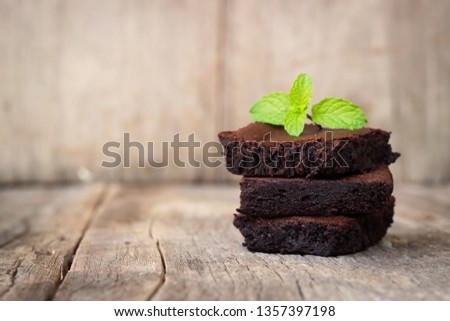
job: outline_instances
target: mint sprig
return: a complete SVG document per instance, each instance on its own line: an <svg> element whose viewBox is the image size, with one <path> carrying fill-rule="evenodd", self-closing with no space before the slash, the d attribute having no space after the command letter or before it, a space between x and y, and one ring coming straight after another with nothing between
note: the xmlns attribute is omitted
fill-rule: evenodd
<svg viewBox="0 0 450 321"><path fill-rule="evenodd" d="M305 124L307 118L311 120L314 124L331 128L340 128L352 130L362 128L367 122L364 112L360 107L344 99L331 97L323 99L312 107L312 116L308 115L307 111L312 95L312 79L307 73L301 73L294 81L290 93L282 93L278 92L265 95L255 102L250 111L251 117L255 121L277 125L283 125L286 131L292 136L299 136L303 132Z"/></svg>

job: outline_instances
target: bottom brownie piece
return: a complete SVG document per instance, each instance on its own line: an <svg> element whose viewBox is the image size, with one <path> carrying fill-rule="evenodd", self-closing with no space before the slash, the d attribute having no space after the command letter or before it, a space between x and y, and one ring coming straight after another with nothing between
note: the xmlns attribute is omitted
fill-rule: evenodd
<svg viewBox="0 0 450 321"><path fill-rule="evenodd" d="M241 214L235 214L234 224L240 231L245 239L244 245L251 251L271 253L294 254L309 254L323 256L334 256L353 253L363 250L376 243L382 238L393 221L394 206L395 198L391 197L390 201L381 209L369 214L356 217L347 217L343 216L325 217L295 216L272 219L257 218Z"/></svg>

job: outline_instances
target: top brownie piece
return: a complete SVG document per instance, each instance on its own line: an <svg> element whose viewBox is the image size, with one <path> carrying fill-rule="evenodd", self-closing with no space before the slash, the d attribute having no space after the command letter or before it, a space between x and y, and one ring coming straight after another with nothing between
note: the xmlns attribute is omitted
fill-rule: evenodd
<svg viewBox="0 0 450 321"><path fill-rule="evenodd" d="M236 131L226 131L219 133L219 139L225 151L227 169L234 174L255 177L336 177L350 174L370 171L383 164L390 165L401 155L392 151L389 141L390 133L379 129L366 128L354 130L320 128L314 125L306 125L302 135L295 137L289 135L282 127L256 122L248 125Z"/></svg>

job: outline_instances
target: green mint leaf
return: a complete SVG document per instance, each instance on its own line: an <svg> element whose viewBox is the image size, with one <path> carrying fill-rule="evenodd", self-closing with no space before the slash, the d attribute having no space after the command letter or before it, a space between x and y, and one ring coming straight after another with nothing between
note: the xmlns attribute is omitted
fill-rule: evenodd
<svg viewBox="0 0 450 321"><path fill-rule="evenodd" d="M289 96L290 106L284 118L283 123L285 130L292 136L299 136L303 131L306 119L306 114L308 106L312 96L312 80L310 76L303 73L298 76L293 83Z"/></svg>
<svg viewBox="0 0 450 321"><path fill-rule="evenodd" d="M296 108L293 108L289 109L284 118L284 128L288 133L289 135L294 136L300 136L304 129L306 118L306 109L302 110L294 109Z"/></svg>
<svg viewBox="0 0 450 321"><path fill-rule="evenodd" d="M340 128L352 130L361 128L368 122L363 111L360 107L344 99L331 97L324 99L312 107L312 121L316 124L331 128Z"/></svg>
<svg viewBox="0 0 450 321"><path fill-rule="evenodd" d="M290 93L290 105L297 107L298 110L302 109L306 110L308 106L312 96L312 79L307 73L299 74L293 83Z"/></svg>
<svg viewBox="0 0 450 321"><path fill-rule="evenodd" d="M250 110L250 113L253 120L254 121L272 124L275 125L283 125L284 116L289 108L289 94L285 93L272 93L262 97L257 101L254 104Z"/></svg>

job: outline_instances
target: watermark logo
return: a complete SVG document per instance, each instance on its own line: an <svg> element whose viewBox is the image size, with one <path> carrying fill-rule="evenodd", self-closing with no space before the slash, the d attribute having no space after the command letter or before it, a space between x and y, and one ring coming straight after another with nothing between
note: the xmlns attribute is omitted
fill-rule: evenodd
<svg viewBox="0 0 450 321"><path fill-rule="evenodd" d="M100 165L105 168L131 168L131 154L137 155L138 168L143 168L149 166L153 168L164 168L172 165L181 168L191 167L196 168L202 167L215 168L220 167L226 162L226 168L238 167L249 169L258 167L262 165L269 168L278 168L283 167L288 169L302 166L307 168L326 167L332 167L336 164L340 167L349 167L341 153L348 142L347 140L333 140L333 131L326 131L324 139L308 141L298 145L295 141L287 142L272 141L271 133L266 134L261 141L231 141L225 146L216 141L210 141L203 143L197 140L194 133L189 134L185 140L181 140L179 132L174 135L172 141L166 141L160 142L158 147L153 140L145 143L131 140L130 133L124 133L122 142L114 141L107 142L101 147L104 159ZM195 158L197 154L201 154L201 160Z"/></svg>

